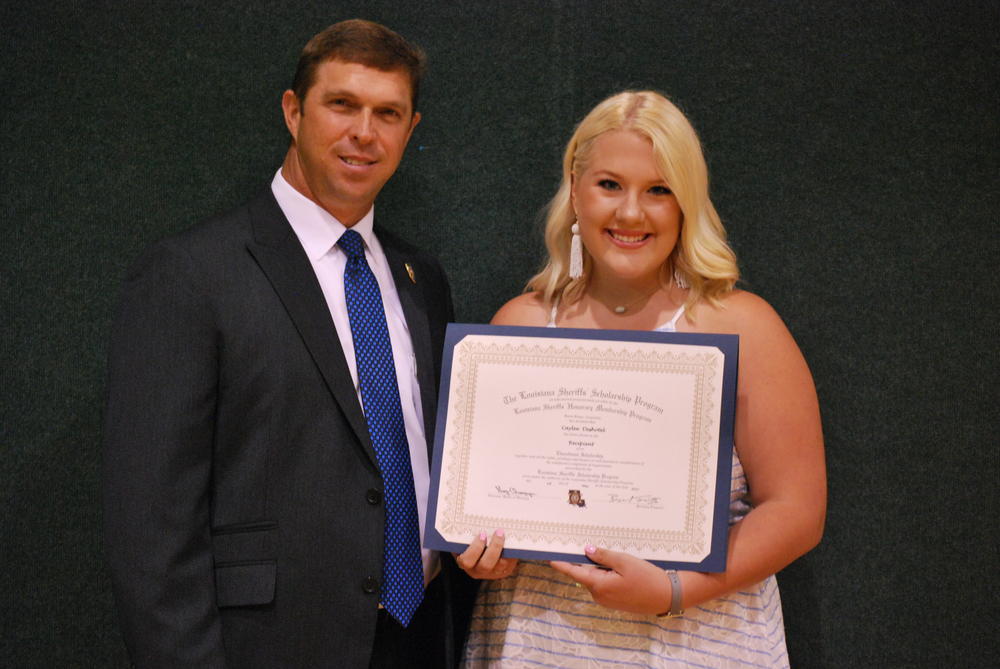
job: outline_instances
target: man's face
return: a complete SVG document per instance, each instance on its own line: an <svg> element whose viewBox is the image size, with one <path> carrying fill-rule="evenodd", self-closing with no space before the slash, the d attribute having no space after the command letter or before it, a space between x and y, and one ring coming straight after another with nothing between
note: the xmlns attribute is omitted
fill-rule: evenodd
<svg viewBox="0 0 1000 669"><path fill-rule="evenodd" d="M302 101L291 91L285 92L282 102L286 123L294 141L282 172L292 186L320 205L347 226L351 226L367 213L379 192L398 166L409 138L420 117L412 108L410 80L404 71L382 71L359 64L333 60L321 64L316 70L314 82Z"/></svg>

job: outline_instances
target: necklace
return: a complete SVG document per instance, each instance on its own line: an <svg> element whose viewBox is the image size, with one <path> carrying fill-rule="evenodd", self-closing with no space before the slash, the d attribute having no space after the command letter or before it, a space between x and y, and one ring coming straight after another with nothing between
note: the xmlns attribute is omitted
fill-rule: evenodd
<svg viewBox="0 0 1000 669"><path fill-rule="evenodd" d="M646 294L641 296L635 300L625 304L621 304L614 307L613 308L614 313L621 315L626 313L628 309L634 306L638 303L649 298L661 288L658 284L653 290Z"/></svg>

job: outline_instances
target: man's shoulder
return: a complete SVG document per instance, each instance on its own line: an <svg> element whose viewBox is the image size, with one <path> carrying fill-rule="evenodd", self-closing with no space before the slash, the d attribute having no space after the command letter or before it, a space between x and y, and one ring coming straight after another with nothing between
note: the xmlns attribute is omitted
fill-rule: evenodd
<svg viewBox="0 0 1000 669"><path fill-rule="evenodd" d="M277 212L281 213L268 190L247 201L222 213L217 214L152 242L138 255L125 278L130 278L144 270L159 268L165 272L175 271L198 274L211 273L238 258L245 258L247 245L259 234L254 229L254 220L264 216L273 216L267 201L268 196Z"/></svg>
<svg viewBox="0 0 1000 669"><path fill-rule="evenodd" d="M387 255L396 255L402 257L406 262L432 269L444 276L444 271L436 255L416 245L379 225L375 225L375 234Z"/></svg>
<svg viewBox="0 0 1000 669"><path fill-rule="evenodd" d="M379 241L386 250L391 250L395 252L435 260L435 258L432 254L381 225L376 224L374 230Z"/></svg>
<svg viewBox="0 0 1000 669"><path fill-rule="evenodd" d="M254 222L261 219L282 222L284 218L269 188L267 188L248 200L227 210L204 219L193 225L164 239L169 243L198 246L205 244L234 244L243 245L247 241L255 237ZM291 231L287 225L283 225L279 228L284 231Z"/></svg>
<svg viewBox="0 0 1000 669"><path fill-rule="evenodd" d="M166 247L181 250L197 255L210 256L229 249L243 249L248 242L262 235L259 221L266 221L282 234L288 234L292 229L287 225L269 187L248 200L228 209L210 216L161 238L151 244L149 248Z"/></svg>

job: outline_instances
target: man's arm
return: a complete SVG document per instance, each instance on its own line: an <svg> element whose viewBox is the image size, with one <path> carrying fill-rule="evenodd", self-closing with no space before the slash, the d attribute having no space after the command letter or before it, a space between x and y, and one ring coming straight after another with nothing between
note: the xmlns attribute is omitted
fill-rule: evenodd
<svg viewBox="0 0 1000 669"><path fill-rule="evenodd" d="M218 362L217 335L210 302L184 254L161 243L143 257L127 277L111 340L103 465L105 545L122 632L136 667L225 667L225 659L215 594L209 508Z"/></svg>

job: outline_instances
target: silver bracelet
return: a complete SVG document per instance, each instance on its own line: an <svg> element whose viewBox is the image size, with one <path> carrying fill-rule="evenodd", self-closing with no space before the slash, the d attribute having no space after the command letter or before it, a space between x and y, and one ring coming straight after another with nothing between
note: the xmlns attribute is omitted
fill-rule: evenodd
<svg viewBox="0 0 1000 669"><path fill-rule="evenodd" d="M671 601L669 610L663 613L657 615L661 617L671 618L683 616L684 612L681 608L682 593L680 580L676 571L668 570L666 574L671 583Z"/></svg>

